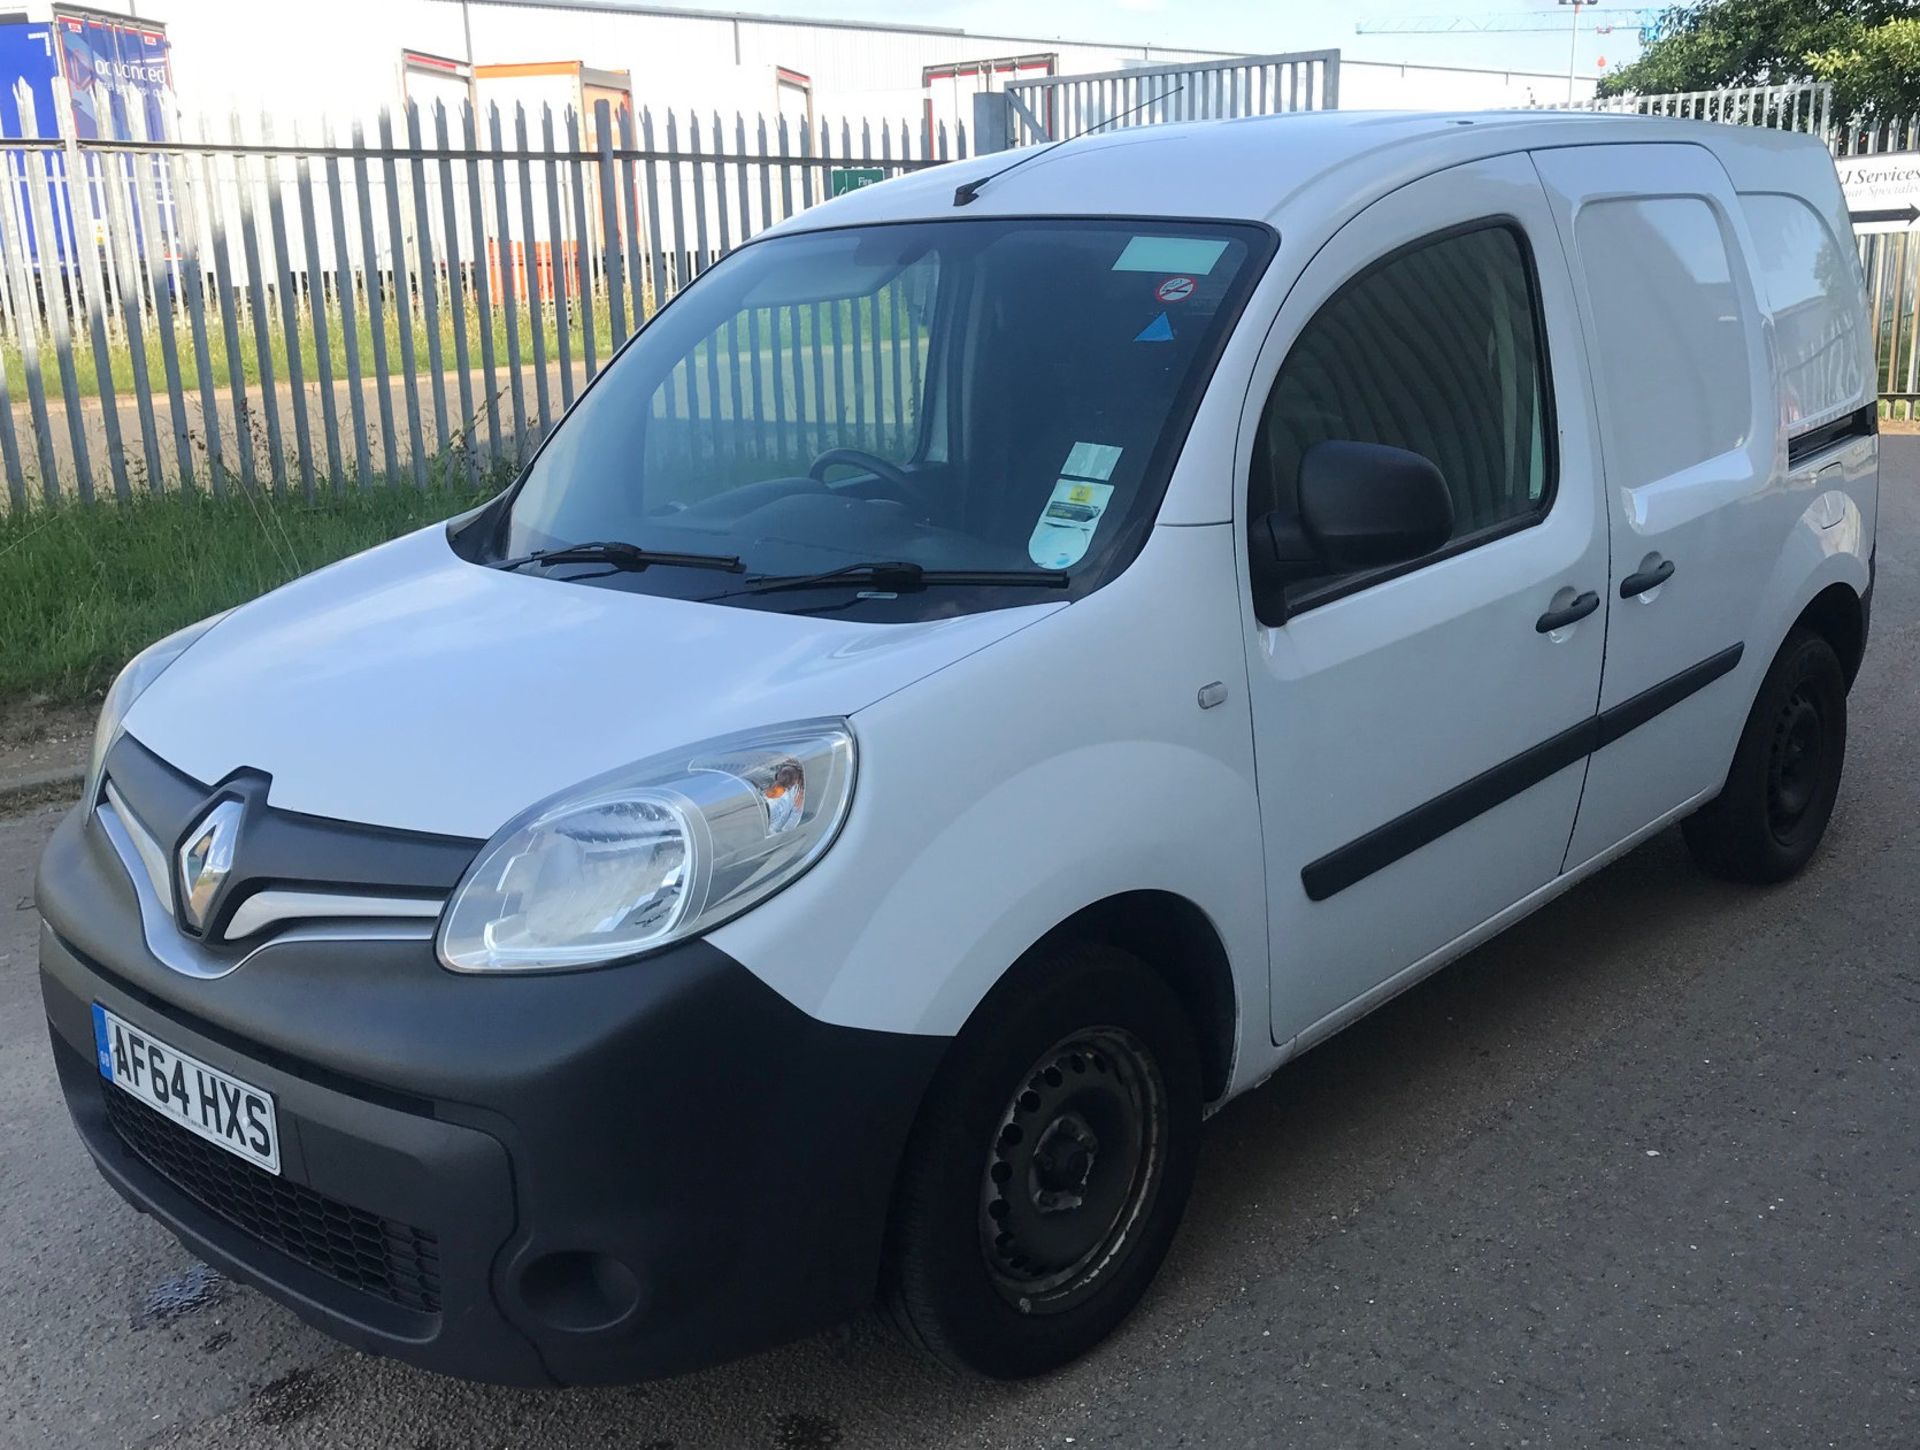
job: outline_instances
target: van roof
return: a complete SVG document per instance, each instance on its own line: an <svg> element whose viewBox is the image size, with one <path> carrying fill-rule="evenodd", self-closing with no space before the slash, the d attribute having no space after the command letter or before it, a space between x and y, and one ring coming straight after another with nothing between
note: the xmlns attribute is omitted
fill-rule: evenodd
<svg viewBox="0 0 1920 1450"><path fill-rule="evenodd" d="M1341 210L1441 168L1488 156L1545 147L1652 142L1692 142L1719 154L1738 187L1819 195L1832 184L1832 163L1824 145L1812 136L1759 128L1623 114L1510 110L1478 112L1301 112L1209 122L1136 126L1094 134L1058 145L994 153L919 171L812 207L776 227L779 232L911 219L1066 215L1161 216L1282 223L1284 213L1329 184L1336 185ZM956 208L955 188L987 178L974 201Z"/></svg>

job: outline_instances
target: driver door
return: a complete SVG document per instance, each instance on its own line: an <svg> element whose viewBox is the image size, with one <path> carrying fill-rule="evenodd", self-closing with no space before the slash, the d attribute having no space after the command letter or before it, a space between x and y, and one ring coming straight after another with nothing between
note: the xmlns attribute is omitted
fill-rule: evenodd
<svg viewBox="0 0 1920 1450"><path fill-rule="evenodd" d="M1514 155L1457 167L1402 188L1364 211L1317 254L1283 304L1256 370L1240 434L1248 481L1246 519L1292 508L1299 456L1316 442L1342 439L1408 448L1439 465L1454 501L1455 534L1444 548L1413 563L1294 585L1284 623L1261 623L1248 607L1246 642L1268 881L1273 1038L1307 1045L1337 1029L1555 877L1565 853L1585 773L1606 629L1607 537L1574 300L1543 190L1527 157ZM1569 608L1582 618L1543 629L1543 616Z"/></svg>

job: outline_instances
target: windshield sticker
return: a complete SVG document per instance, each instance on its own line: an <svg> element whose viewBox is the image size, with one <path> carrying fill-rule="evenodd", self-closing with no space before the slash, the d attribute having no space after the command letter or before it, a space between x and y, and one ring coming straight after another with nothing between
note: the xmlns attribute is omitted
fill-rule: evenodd
<svg viewBox="0 0 1920 1450"><path fill-rule="evenodd" d="M1163 311L1133 339L1137 342L1171 342L1174 337L1167 313Z"/></svg>
<svg viewBox="0 0 1920 1450"><path fill-rule="evenodd" d="M1077 563L1086 555L1100 519L1113 492L1112 485L1062 477L1057 482L1029 541L1029 558L1042 568L1065 569Z"/></svg>
<svg viewBox="0 0 1920 1450"><path fill-rule="evenodd" d="M1183 274L1193 277L1208 276L1229 244L1224 240L1191 237L1133 236L1110 270L1167 274Z"/></svg>
<svg viewBox="0 0 1920 1450"><path fill-rule="evenodd" d="M1155 290L1155 296L1158 301L1169 304L1183 301L1192 295L1195 287L1194 279L1189 276L1180 275L1167 278L1161 282Z"/></svg>
<svg viewBox="0 0 1920 1450"><path fill-rule="evenodd" d="M1059 472L1073 478L1104 482L1110 479L1123 451L1122 447L1081 441L1074 444Z"/></svg>

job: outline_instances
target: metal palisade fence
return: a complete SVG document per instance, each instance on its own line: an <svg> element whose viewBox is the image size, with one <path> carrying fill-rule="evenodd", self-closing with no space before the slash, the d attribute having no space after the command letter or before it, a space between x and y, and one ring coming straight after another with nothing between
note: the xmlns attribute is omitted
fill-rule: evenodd
<svg viewBox="0 0 1920 1450"><path fill-rule="evenodd" d="M1892 231L1863 231L1857 239L1876 351L1878 385L1885 414L1910 421L1920 416L1920 241L1910 227ZM1834 136L1836 153L1843 156L1920 152L1920 116L1839 127Z"/></svg>
<svg viewBox="0 0 1920 1450"><path fill-rule="evenodd" d="M600 103L591 115L408 108L373 125L277 135L271 121L197 125L192 136L91 143L41 136L30 93L19 91L24 137L0 139L0 438L7 510L171 490L269 490L313 496L359 483L499 478L513 471L626 337L693 276L760 230L834 193L969 154L966 130L779 117L634 113ZM1335 107L1338 52L1311 52L1020 81L976 104L979 150L1045 142L1093 128ZM767 428L819 433L857 424L820 358L914 360L913 297L887 296L821 316L766 316L770 399L758 398L759 342L707 347L695 376L666 389L685 433L758 409ZM1835 126L1829 87L1802 85L1612 99L1587 106L1819 133L1842 155L1920 149L1920 123ZM1860 236L1885 407L1910 418L1920 400L1920 244L1903 230ZM747 397L727 397L716 377L744 376Z"/></svg>
<svg viewBox="0 0 1920 1450"><path fill-rule="evenodd" d="M276 136L272 122L201 124L192 138L89 143L39 137L30 95L22 97L25 138L0 138L0 436L8 509L168 490L270 489L312 496L353 483L499 477L513 470L630 333L691 278L755 233L833 193L967 154L965 129L768 117L654 114L598 105L591 115L409 108L365 127Z"/></svg>
<svg viewBox="0 0 1920 1450"><path fill-rule="evenodd" d="M1790 84L1732 87L1713 90L1605 97L1570 103L1546 104L1536 109L1568 109L1648 115L1755 126L1825 135L1831 130L1832 86L1828 83L1794 83Z"/></svg>
<svg viewBox="0 0 1920 1450"><path fill-rule="evenodd" d="M1097 128L1205 120L1338 108L1340 52L1330 50L1238 57L1232 59L1133 67L1102 73L1017 79L1007 83L1004 94L1008 145L1022 145L1063 140Z"/></svg>

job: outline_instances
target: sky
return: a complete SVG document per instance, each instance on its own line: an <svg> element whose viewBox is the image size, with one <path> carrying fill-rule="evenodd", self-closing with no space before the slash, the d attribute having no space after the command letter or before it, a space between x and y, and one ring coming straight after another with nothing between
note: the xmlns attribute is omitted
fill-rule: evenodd
<svg viewBox="0 0 1920 1450"><path fill-rule="evenodd" d="M1569 63L1569 7L1552 0L679 0L693 8L734 9L763 13L961 27L976 33L1139 43L1258 53L1335 47L1354 58L1565 72ZM1557 28L1547 33L1409 34L1356 34L1356 23L1440 16L1484 17L1545 14ZM1583 5L1575 66L1581 77L1597 76L1602 58L1612 68L1638 54L1637 23L1625 20L1610 34L1595 33L1605 23L1608 9L1631 10L1631 5Z"/></svg>

